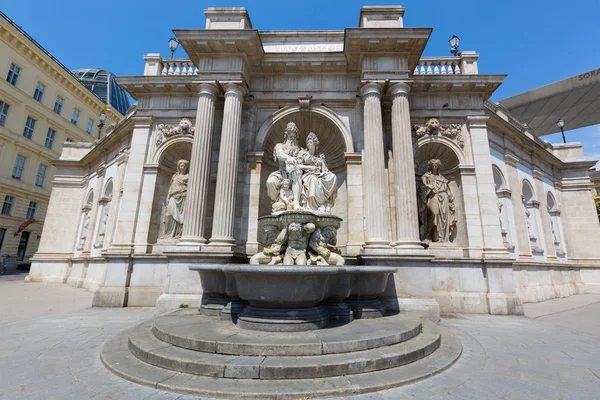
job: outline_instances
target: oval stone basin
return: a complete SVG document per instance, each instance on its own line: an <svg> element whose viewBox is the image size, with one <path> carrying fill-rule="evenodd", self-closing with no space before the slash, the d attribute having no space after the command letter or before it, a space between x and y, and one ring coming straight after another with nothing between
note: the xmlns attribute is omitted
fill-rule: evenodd
<svg viewBox="0 0 600 400"><path fill-rule="evenodd" d="M303 266L230 264L214 265L200 264L189 268L200 274L204 295L210 298L231 295L233 285L238 298L251 303L240 314L236 323L242 328L265 331L299 331L323 328L329 321L329 314L321 303L333 300L340 302L349 297L355 298L364 296L375 298L384 292L389 275L395 272L397 268L362 266ZM223 283L219 284L214 280L223 279ZM204 282L211 283L205 289ZM220 293L208 292L220 289ZM214 272L223 271L222 275Z"/></svg>

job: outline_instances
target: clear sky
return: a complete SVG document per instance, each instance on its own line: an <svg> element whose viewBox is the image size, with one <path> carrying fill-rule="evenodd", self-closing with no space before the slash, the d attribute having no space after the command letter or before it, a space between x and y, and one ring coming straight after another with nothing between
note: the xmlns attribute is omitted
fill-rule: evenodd
<svg viewBox="0 0 600 400"><path fill-rule="evenodd" d="M242 6L247 8L254 28L260 30L337 30L357 26L360 6L400 4L406 8L404 23L406 27L434 27L424 55L429 56L449 55L448 39L455 34L461 38L460 50L473 50L481 54L478 62L480 73L508 74L505 82L491 98L495 101L600 67L600 0L512 0L500 1L478 0L406 0L402 1L368 0L276 0L160 0L106 0L102 1L46 0L26 0L22 1L3 1L0 9L70 69L87 68L102 68L119 75L142 75L144 66L143 55L158 52L169 57L168 41L174 28L205 28L204 9L217 6ZM582 141L587 158L600 159L600 125L567 132L567 141ZM552 143L561 142L559 134L543 137ZM185 57L183 50L178 48L175 57Z"/></svg>

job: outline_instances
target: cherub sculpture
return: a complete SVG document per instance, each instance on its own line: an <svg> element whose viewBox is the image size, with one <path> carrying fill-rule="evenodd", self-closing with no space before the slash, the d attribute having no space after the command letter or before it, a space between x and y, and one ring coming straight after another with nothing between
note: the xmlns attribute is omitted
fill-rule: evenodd
<svg viewBox="0 0 600 400"><path fill-rule="evenodd" d="M293 206L294 196L293 191L291 187L291 181L288 179L284 179L279 193L279 200L273 204L272 209L273 212L284 211L289 210L293 210Z"/></svg>

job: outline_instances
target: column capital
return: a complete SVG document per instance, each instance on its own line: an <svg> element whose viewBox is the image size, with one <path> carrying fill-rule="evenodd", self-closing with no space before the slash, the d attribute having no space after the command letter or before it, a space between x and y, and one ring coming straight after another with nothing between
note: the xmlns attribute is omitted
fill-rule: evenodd
<svg viewBox="0 0 600 400"><path fill-rule="evenodd" d="M150 116L134 116L131 118L134 122L134 128L150 128L152 125L154 121L154 117Z"/></svg>
<svg viewBox="0 0 600 400"><path fill-rule="evenodd" d="M224 81L220 83L224 90L226 96L231 95L235 95L242 98L248 93L243 82L241 81Z"/></svg>
<svg viewBox="0 0 600 400"><path fill-rule="evenodd" d="M408 96L409 93L411 88L411 84L408 82L401 81L399 82L391 82L391 84L388 90L389 95L393 98L397 96Z"/></svg>
<svg viewBox="0 0 600 400"><path fill-rule="evenodd" d="M487 128L487 121L489 117L485 115L477 115L475 116L467 116L466 119L467 124L469 128Z"/></svg>
<svg viewBox="0 0 600 400"><path fill-rule="evenodd" d="M364 97L370 95L374 95L378 97L381 97L383 88L383 86L381 82L371 81L372 82L367 82L362 85L360 89L361 96Z"/></svg>
<svg viewBox="0 0 600 400"><path fill-rule="evenodd" d="M200 81L202 82L198 82L198 95L207 95L215 98L219 96L222 92L221 88L219 87L218 82L214 81Z"/></svg>

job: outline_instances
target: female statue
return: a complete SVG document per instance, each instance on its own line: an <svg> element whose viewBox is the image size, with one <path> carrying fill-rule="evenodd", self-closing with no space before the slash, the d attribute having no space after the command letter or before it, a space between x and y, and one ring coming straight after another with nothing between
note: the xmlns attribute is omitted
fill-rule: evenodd
<svg viewBox="0 0 600 400"><path fill-rule="evenodd" d="M448 184L448 180L439 172L442 162L438 159L431 159L428 163L428 172L424 174L421 179L420 194L420 205L419 209L423 228L422 233L424 240L443 242L449 242L456 225L456 218L454 202L454 198Z"/></svg>
<svg viewBox="0 0 600 400"><path fill-rule="evenodd" d="M330 213L335 201L337 193L337 179L336 175L328 170L324 154L317 155L319 141L315 133L310 132L306 141L306 149L302 149L298 155L299 168L303 170L302 178L303 188L303 205L306 210Z"/></svg>
<svg viewBox="0 0 600 400"><path fill-rule="evenodd" d="M188 179L189 161L185 160L179 160L177 164L177 172L172 176L166 202L165 219L165 229L163 237L177 238L181 237L183 225L185 200L187 195Z"/></svg>

